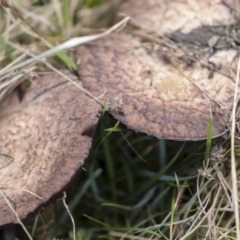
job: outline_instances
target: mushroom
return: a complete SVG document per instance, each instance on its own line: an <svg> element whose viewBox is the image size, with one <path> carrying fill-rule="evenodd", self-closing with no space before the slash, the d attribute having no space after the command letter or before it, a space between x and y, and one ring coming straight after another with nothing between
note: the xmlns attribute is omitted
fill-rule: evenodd
<svg viewBox="0 0 240 240"><path fill-rule="evenodd" d="M235 75L237 64L236 56L238 40L236 34L238 30L238 24L232 24L232 17L230 7L218 0L210 1L188 1L184 0L172 1L162 1L154 0L140 1L128 0L121 5L119 12L124 12L132 17L131 24L122 32L86 45L79 47L77 51L78 56L81 60L78 71L84 87L94 95L99 95L105 92L102 100L108 103L110 113L130 128L159 138L181 140L198 140L206 138L209 118L213 117L213 137L220 136L228 130L228 123L231 112L233 95L235 86Z"/></svg>
<svg viewBox="0 0 240 240"><path fill-rule="evenodd" d="M200 1L194 0L190 2L186 0L178 0L174 1L162 0L163 1L153 0L139 1L129 0L122 3L118 10L119 13L123 13L131 17L131 24L136 26L150 33L162 34L172 32L178 30L185 32L189 32L193 29L199 27L203 25L218 25L222 24L227 25L232 19L232 13L231 4L229 0L224 1L225 5L222 0L214 0L210 1L206 0ZM230 7L227 6L227 2L228 3Z"/></svg>
<svg viewBox="0 0 240 240"><path fill-rule="evenodd" d="M198 140L206 138L209 117L213 117L213 137L219 136L226 132L231 111L233 94L235 85L234 76L238 40L239 24L230 24L232 19L230 7L218 0L200 2L196 0L161 1L155 0L139 1L129 0L122 4L119 11L124 12L132 16L131 27L127 27L123 33L119 33L78 48L77 53L81 60L78 72L83 86L95 96L102 95L101 101L107 102L108 109L111 114L130 128L160 138L182 140ZM21 220L64 189L76 172L83 164L91 145L92 135L99 118L100 105L69 82L55 74L49 73L35 80L27 91L21 103L16 103L16 96L5 101L0 108L0 187L2 195L0 195L0 226L12 223L18 223L16 217L6 202L5 195ZM76 77L68 73L70 77L81 83ZM196 11L201 7L201 12Z"/></svg>
<svg viewBox="0 0 240 240"><path fill-rule="evenodd" d="M20 219L24 219L29 214L45 203L57 194L61 193L63 189L70 181L77 171L83 165L91 146L93 131L98 121L99 115L100 105L87 96L71 83L56 74L50 73L35 79L26 93L21 103L15 104L8 99L1 105L0 112L0 187L1 191L14 209ZM11 223L17 223L16 217L2 195L0 195L0 226ZM77 77L69 73L64 73L79 83ZM12 102L11 106L8 104Z"/></svg>

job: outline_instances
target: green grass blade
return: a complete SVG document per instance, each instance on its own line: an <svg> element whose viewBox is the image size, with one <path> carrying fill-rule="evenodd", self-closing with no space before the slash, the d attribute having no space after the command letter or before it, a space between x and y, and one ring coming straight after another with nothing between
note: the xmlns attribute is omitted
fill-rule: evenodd
<svg viewBox="0 0 240 240"><path fill-rule="evenodd" d="M212 139L213 124L213 120L211 116L208 121L207 135L206 146L205 156L204 158L205 166L207 165L207 161L209 157L211 145Z"/></svg>
<svg viewBox="0 0 240 240"><path fill-rule="evenodd" d="M7 56L11 61L14 60L14 55L13 57L12 52L11 50L8 46L3 37L1 33L0 34L0 49L4 50Z"/></svg>
<svg viewBox="0 0 240 240"><path fill-rule="evenodd" d="M77 70L77 66L73 60L63 52L60 52L56 53L56 55L66 66L71 68L75 70Z"/></svg>
<svg viewBox="0 0 240 240"><path fill-rule="evenodd" d="M85 214L83 214L83 216L93 221L94 222L95 222L107 228L111 228L111 226L98 220L98 219L91 217Z"/></svg>
<svg viewBox="0 0 240 240"><path fill-rule="evenodd" d="M91 181L93 180L89 179L84 183L83 187L82 187L80 192L78 192L74 199L73 199L69 205L69 209L72 213L73 212L75 208L80 201L84 194L91 185ZM69 216L67 212L66 213L66 210L60 219L60 223L64 223L68 217ZM99 169L95 171L92 177L97 178L101 175L102 171L102 169Z"/></svg>
<svg viewBox="0 0 240 240"><path fill-rule="evenodd" d="M70 31L70 24L69 19L70 21L69 10L69 1L67 0L63 0L63 17L65 26L69 35Z"/></svg>
<svg viewBox="0 0 240 240"><path fill-rule="evenodd" d="M151 187L154 183L158 181L160 177L166 173L167 171L173 164L177 159L182 151L185 145L184 143L177 153L169 163L153 177L146 182L135 194L138 195L142 194L144 192Z"/></svg>

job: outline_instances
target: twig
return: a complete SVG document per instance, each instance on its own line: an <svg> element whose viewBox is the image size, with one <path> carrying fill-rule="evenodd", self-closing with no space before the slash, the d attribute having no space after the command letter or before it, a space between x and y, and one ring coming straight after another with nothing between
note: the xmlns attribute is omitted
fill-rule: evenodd
<svg viewBox="0 0 240 240"><path fill-rule="evenodd" d="M73 240L76 240L76 236L75 223L72 215L67 204L66 203L66 192L63 192L63 196L64 195L62 199L64 205L69 215L69 216L71 219L73 226Z"/></svg>
<svg viewBox="0 0 240 240"><path fill-rule="evenodd" d="M238 67L236 80L235 87L234 99L233 106L232 114L231 133L231 167L232 187L232 197L234 209L235 218L236 232L236 238L239 239L240 239L240 235L239 216L239 210L238 195L237 180L236 165L234 148L235 142L235 137L236 117L236 108L238 101L237 97L238 93L239 76L240 70L240 56L239 58Z"/></svg>

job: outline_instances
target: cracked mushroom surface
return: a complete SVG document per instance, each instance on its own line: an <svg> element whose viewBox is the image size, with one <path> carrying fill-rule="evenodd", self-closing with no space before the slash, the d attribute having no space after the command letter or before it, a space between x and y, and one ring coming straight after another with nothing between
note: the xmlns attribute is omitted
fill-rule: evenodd
<svg viewBox="0 0 240 240"><path fill-rule="evenodd" d="M209 118L213 116L213 137L220 136L228 130L228 125L231 112L235 83L235 75L237 68L237 57L240 35L240 23L232 14L231 7L221 1L188 1L184 0L172 1L159 1L155 0L139 1L130 0L124 2L118 11L131 16L130 25L121 32L78 48L77 54L81 61L79 68L79 74L84 87L97 97L105 92L101 100L107 102L112 115L131 129L161 138L180 140L200 140L206 138Z"/></svg>
<svg viewBox="0 0 240 240"><path fill-rule="evenodd" d="M54 195L58 193L66 186L79 168L84 164L84 160L88 155L92 140L91 133L98 122L100 106L93 100L87 96L78 88L68 81L56 74L47 74L34 80L24 97L22 103L9 106L9 102L17 102L15 97L13 101L6 98L7 106L3 103L0 109L1 114L0 121L0 188L11 204L20 218L21 219L25 218L28 214L46 202ZM1 195L0 198L0 226L11 223L16 223L17 219ZM68 74L69 77L79 82L74 75Z"/></svg>

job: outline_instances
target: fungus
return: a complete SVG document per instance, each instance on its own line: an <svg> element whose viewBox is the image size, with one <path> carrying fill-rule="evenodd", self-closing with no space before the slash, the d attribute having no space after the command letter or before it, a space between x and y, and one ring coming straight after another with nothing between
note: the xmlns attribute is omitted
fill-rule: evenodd
<svg viewBox="0 0 240 240"><path fill-rule="evenodd" d="M34 80L25 95L22 102L13 106L8 105L11 101L7 98L8 104L3 103L0 109L1 114L0 119L0 187L16 212L20 219L24 219L27 215L49 200L55 195L61 192L84 162L88 154L92 140L92 132L98 121L100 106L95 101L88 97L75 86L73 84L56 74L51 73ZM0 226L11 223L17 223L17 219L1 194L0 199ZM68 76L80 83L75 77L69 73Z"/></svg>
<svg viewBox="0 0 240 240"><path fill-rule="evenodd" d="M213 117L213 137L223 134L227 129L229 119L231 112L233 94L235 85L234 76L239 40L240 24L238 20L233 24L230 7L218 0L210 1L160 1L156 0L140 1L129 0L123 3L118 12L124 12L132 17L131 24L122 32L78 48L77 53L81 60L78 72L84 88L91 92L95 96L101 95L102 102L107 102L109 112L128 127L160 138L180 140L198 140L206 138L209 117ZM82 166L90 148L94 127L98 122L100 106L95 101L75 87L69 82L59 78L57 74L47 74L32 83L21 103L13 104L16 99L3 103L0 109L0 177L1 181L0 187L18 215L22 219L63 190L78 169ZM0 225L17 222L15 215L6 203L4 198L0 195Z"/></svg>
<svg viewBox="0 0 240 240"><path fill-rule="evenodd" d="M210 1L160 1L156 0L140 1L128 0L121 5L119 12L123 12L132 17L130 25L122 32L80 47L77 51L78 57L82 60L78 71L84 87L94 95L99 95L106 91L101 100L108 102L110 114L130 128L160 138L180 140L198 140L206 138L209 118L213 117L213 137L220 136L228 130L228 123L231 112L232 102L235 84L235 75L237 62L239 22L232 23L231 9L220 0ZM116 101L120 100L121 108Z"/></svg>

